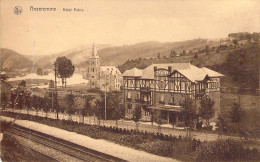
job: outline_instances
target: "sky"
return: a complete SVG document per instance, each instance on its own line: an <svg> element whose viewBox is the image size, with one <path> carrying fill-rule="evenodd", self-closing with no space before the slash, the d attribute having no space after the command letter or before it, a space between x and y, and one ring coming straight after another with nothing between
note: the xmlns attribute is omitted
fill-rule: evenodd
<svg viewBox="0 0 260 162"><path fill-rule="evenodd" d="M135 0L131 1L123 0L97 0L93 1L85 0L0 0L1 7L0 28L0 47L14 50L25 55L43 55L56 53L68 50L81 45L93 43L119 45L133 44L146 41L172 42L199 38L208 38L210 39L227 37L228 33L241 32L260 32L260 0ZM35 8L56 8L56 11L30 11L31 5ZM83 12L64 12L62 8L76 8L83 9ZM20 15L14 14L14 8L19 5L23 10Z"/></svg>

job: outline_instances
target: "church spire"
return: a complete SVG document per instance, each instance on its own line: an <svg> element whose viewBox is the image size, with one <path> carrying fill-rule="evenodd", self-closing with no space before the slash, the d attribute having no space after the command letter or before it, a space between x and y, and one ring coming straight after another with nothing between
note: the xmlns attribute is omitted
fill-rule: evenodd
<svg viewBox="0 0 260 162"><path fill-rule="evenodd" d="M92 53L92 57L95 57L93 58L98 57L97 52L97 50L94 43L93 44Z"/></svg>

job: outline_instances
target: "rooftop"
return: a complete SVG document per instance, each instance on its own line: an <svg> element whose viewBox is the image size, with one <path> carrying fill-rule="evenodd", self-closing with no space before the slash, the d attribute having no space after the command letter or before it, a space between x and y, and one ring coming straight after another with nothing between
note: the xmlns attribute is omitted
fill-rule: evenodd
<svg viewBox="0 0 260 162"><path fill-rule="evenodd" d="M100 66L101 71L103 72L107 72L113 75L117 74L121 74L121 73L117 67L113 66Z"/></svg>
<svg viewBox="0 0 260 162"><path fill-rule="evenodd" d="M204 80L206 76L213 77L220 77L225 76L219 73L209 69L205 67L199 68L189 63L173 63L169 64L153 64L142 70L140 70L136 68L130 69L132 70L127 70L123 75L123 76L127 76L140 77L146 79L154 79L154 67L157 67L157 69L168 69L168 67L171 67L172 71L171 72L177 71L193 82L200 81Z"/></svg>
<svg viewBox="0 0 260 162"><path fill-rule="evenodd" d="M132 68L134 69L126 70L123 74L123 76L140 77L144 75L143 74L142 70L136 68Z"/></svg>

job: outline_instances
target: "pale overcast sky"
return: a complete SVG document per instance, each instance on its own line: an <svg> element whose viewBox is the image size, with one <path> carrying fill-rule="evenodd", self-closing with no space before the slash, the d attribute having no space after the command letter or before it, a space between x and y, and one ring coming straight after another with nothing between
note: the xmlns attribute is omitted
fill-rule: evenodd
<svg viewBox="0 0 260 162"><path fill-rule="evenodd" d="M111 44L116 45L133 44L145 41L152 41L169 42L185 40L197 38L222 38L233 32L260 32L260 0L162 0L136 0L132 1L118 0L98 0L94 1L82 0L19 0L1 0L1 22L0 44L2 48L7 48L12 49L22 54L33 54L37 55L50 54L64 51L78 46L95 42L96 43ZM57 9L56 12L46 11L30 11L30 6L37 7L52 7ZM84 10L83 12L62 12L63 8L80 8ZM14 6L21 6L23 10L21 15L14 14Z"/></svg>

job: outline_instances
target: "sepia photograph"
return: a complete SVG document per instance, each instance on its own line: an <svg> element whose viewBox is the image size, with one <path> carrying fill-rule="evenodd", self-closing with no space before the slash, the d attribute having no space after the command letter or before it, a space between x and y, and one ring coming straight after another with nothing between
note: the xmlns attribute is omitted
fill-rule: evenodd
<svg viewBox="0 0 260 162"><path fill-rule="evenodd" d="M260 0L83 0L0 0L0 161L7 162L48 161L59 161L63 162L86 161L173 162L200 161L260 161Z"/></svg>

